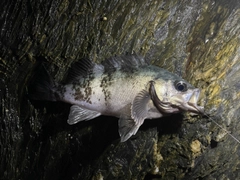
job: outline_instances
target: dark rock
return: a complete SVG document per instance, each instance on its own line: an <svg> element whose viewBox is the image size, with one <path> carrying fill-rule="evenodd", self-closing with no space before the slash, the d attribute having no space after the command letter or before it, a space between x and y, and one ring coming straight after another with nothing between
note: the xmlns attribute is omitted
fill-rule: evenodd
<svg viewBox="0 0 240 180"><path fill-rule="evenodd" d="M117 119L110 117L101 117L91 121L80 123L74 126L69 126L66 122L70 106L63 103L38 102L30 101L27 95L36 70L43 62L47 69L57 81L63 80L70 64L83 57L89 57L95 61L100 62L111 56L135 52L143 55L154 64L167 69L182 76L194 85L202 90L201 104L205 106L206 111L213 120L232 133L236 138L240 139L240 126L238 122L240 115L240 95L239 91L240 65L240 21L240 2L235 0L226 1L222 0L184 1L160 1L143 0L138 2L132 1L119 1L45 0L41 1L33 0L2 0L0 8L1 12L0 19L0 107L1 111L0 122L0 179L136 179L239 179L239 143L211 121L209 117L191 116L187 114L174 116L158 120L146 121L136 136L124 143L120 143L117 131Z"/></svg>

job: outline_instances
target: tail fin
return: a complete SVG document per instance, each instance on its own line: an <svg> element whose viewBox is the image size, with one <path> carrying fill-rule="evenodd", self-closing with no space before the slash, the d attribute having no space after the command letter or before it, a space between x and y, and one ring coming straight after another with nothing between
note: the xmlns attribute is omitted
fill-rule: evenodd
<svg viewBox="0 0 240 180"><path fill-rule="evenodd" d="M58 85L52 78L49 74L45 67L42 64L42 68L41 66L40 69L34 76L29 86L29 95L28 93L29 98L34 100L53 101L57 101L59 98L59 96L57 92L58 86Z"/></svg>

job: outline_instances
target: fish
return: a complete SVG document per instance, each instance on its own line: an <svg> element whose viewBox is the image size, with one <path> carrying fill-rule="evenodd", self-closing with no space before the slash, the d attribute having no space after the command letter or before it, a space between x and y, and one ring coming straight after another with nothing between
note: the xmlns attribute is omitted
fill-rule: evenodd
<svg viewBox="0 0 240 180"><path fill-rule="evenodd" d="M72 125L82 121L90 120L102 115L118 117L118 130L121 142L127 141L131 136L135 135L145 119L154 119L180 112L187 111L193 113L198 114L204 111L204 107L197 105L200 93L200 89L196 88L179 76L164 69L149 63L141 56L134 54L128 55L111 57L100 63L95 63L89 59L85 58L78 62L74 63L69 70L67 77L64 83L55 82L48 72L45 76L41 76L42 80L37 81L36 86L36 94L38 94L39 100L56 101L60 101L71 104L70 111L67 122Z"/></svg>

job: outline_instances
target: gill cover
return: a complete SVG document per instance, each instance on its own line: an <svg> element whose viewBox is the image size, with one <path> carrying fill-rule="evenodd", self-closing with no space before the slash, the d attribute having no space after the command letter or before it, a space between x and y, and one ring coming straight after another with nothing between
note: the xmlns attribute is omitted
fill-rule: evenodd
<svg viewBox="0 0 240 180"><path fill-rule="evenodd" d="M159 111L165 113L173 113L178 112L180 111L176 108L172 107L170 102L165 102L160 100L157 95L155 89L154 85L154 81L150 81L150 84L149 93L154 104L158 110Z"/></svg>

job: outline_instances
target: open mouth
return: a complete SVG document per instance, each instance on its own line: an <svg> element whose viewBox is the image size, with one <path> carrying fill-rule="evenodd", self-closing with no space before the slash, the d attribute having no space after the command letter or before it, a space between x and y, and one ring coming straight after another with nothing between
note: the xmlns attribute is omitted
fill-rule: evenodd
<svg viewBox="0 0 240 180"><path fill-rule="evenodd" d="M199 89L195 89L194 88L193 93L191 97L187 103L189 107L189 111L196 113L204 113L204 108L202 106L198 106L197 103L197 102L199 98L200 93Z"/></svg>

